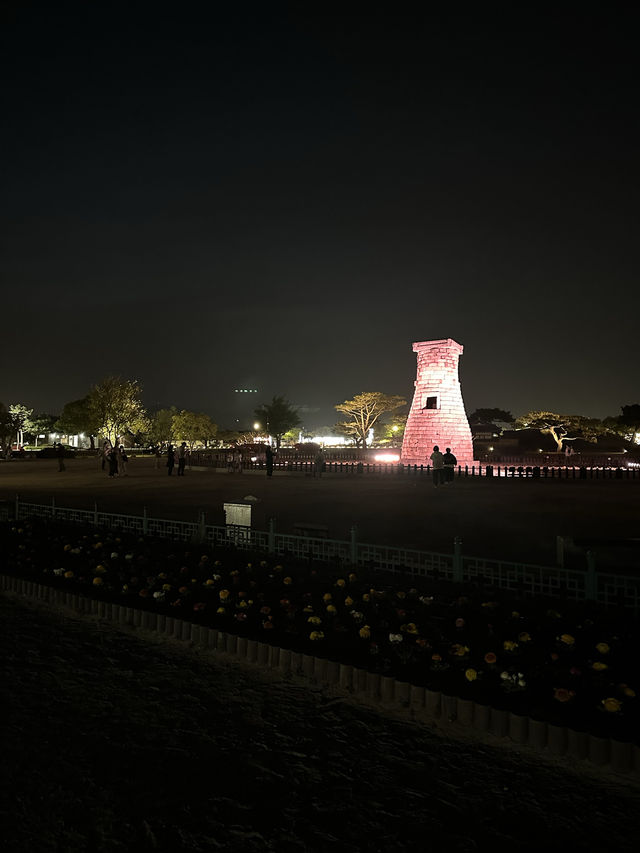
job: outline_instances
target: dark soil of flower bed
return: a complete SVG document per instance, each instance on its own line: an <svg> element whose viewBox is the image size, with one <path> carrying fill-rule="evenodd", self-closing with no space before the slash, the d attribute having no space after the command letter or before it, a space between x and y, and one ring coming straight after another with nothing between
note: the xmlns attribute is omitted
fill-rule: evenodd
<svg viewBox="0 0 640 853"><path fill-rule="evenodd" d="M346 851L502 850L637 850L640 826L638 787L584 770L578 772L516 750L451 740L424 727L385 716L324 690L306 688L303 683L172 642L119 631L110 626L5 597L0 598L3 652L2 703L4 715L4 800L0 814L3 848L8 853L110 853L114 851L279 851Z"/></svg>

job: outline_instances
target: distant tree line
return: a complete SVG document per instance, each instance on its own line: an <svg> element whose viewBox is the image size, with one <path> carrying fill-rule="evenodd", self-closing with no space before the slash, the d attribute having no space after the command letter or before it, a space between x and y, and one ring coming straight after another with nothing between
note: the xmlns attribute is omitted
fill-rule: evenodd
<svg viewBox="0 0 640 853"><path fill-rule="evenodd" d="M148 412L142 403L142 390L137 381L110 376L91 388L83 398L65 404L60 416L44 413L34 414L33 410L21 404L0 405L0 442L4 448L15 442L21 446L29 442L38 446L39 436L58 432L65 435L85 435L93 448L98 436L113 443L119 441L140 446L186 442L191 449L198 445L245 443L271 435L278 449L283 439L295 439L295 431L302 426L298 410L282 394L254 408L255 425L252 432L221 429L206 413L178 409L174 406ZM507 410L496 408L478 408L468 416L471 426L490 425L500 434L504 429L534 429L552 437L559 452L577 438L595 443L602 436L616 436L626 441L635 441L640 434L640 403L621 406L621 415L600 419L543 410L533 410L517 417ZM344 417L329 429L353 442L356 447L365 447L373 435L373 443L380 446L401 443L407 419L407 401L401 396L375 391L366 391L335 405L335 410Z"/></svg>

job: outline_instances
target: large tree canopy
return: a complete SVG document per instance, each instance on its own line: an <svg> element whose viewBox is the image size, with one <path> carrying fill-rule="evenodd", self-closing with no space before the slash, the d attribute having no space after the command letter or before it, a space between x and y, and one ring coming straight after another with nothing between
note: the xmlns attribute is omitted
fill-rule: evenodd
<svg viewBox="0 0 640 853"><path fill-rule="evenodd" d="M515 419L511 412L497 408L479 408L472 412L468 417L469 423L474 425L485 424L513 424Z"/></svg>
<svg viewBox="0 0 640 853"><path fill-rule="evenodd" d="M60 416L55 424L55 428L62 433L72 435L84 433L88 435L90 439L92 449L94 446L94 439L100 427L94 412L91 410L88 396L81 399L66 403Z"/></svg>
<svg viewBox="0 0 640 853"><path fill-rule="evenodd" d="M202 442L206 445L209 441L215 439L217 432L217 426L207 414L183 410L174 415L172 422L173 435L177 441L186 441L192 451L196 442Z"/></svg>
<svg viewBox="0 0 640 853"><path fill-rule="evenodd" d="M366 441L370 431L384 414L388 412L394 412L406 404L406 400L402 397L397 395L388 395L381 392L363 392L352 398L334 406L337 411L347 415L348 419L339 423L335 426L340 432L353 438L357 446L366 446Z"/></svg>
<svg viewBox="0 0 640 853"><path fill-rule="evenodd" d="M254 410L255 419L269 435L273 436L276 442L276 448L279 449L283 435L290 430L299 426L301 421L297 411L284 396L274 396L269 404L263 404Z"/></svg>
<svg viewBox="0 0 640 853"><path fill-rule="evenodd" d="M116 377L108 377L101 383L93 387L88 396L88 405L91 416L99 426L98 431L102 436L113 444L126 433L136 434L148 431L149 423L140 398L141 390L137 382Z"/></svg>
<svg viewBox="0 0 640 853"><path fill-rule="evenodd" d="M541 433L551 435L556 443L558 452L563 451L565 442L575 440L579 438L594 442L606 430L601 421L595 418L590 418L578 415L568 415L545 411L532 411L516 419L516 427L520 429L532 428L539 429ZM571 431L575 435L568 435Z"/></svg>

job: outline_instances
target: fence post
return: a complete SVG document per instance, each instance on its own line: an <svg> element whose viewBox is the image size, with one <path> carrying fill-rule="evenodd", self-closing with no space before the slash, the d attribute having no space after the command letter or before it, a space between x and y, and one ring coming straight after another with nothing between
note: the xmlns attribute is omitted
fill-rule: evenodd
<svg viewBox="0 0 640 853"><path fill-rule="evenodd" d="M55 497L53 495L51 503L52 505L52 519L55 519L56 515Z"/></svg>
<svg viewBox="0 0 640 853"><path fill-rule="evenodd" d="M93 522L95 527L99 526L98 525L98 508L97 501L94 501L94 518Z"/></svg>
<svg viewBox="0 0 640 853"><path fill-rule="evenodd" d="M460 537L456 536L453 541L454 548L453 553L453 576L454 582L463 582L463 570L462 547L462 541Z"/></svg>
<svg viewBox="0 0 640 853"><path fill-rule="evenodd" d="M597 584L596 563L595 554L591 551L586 551L587 566L587 570L585 574L585 599L593 601L597 600Z"/></svg>
<svg viewBox="0 0 640 853"><path fill-rule="evenodd" d="M275 553L275 518L270 517L268 523L268 553Z"/></svg>
<svg viewBox="0 0 640 853"><path fill-rule="evenodd" d="M206 527L205 512L200 510L199 517L199 539L202 543L206 540Z"/></svg>
<svg viewBox="0 0 640 853"><path fill-rule="evenodd" d="M19 518L19 513L20 505L19 507L20 502L18 493L17 495L16 493L15 500L15 520L17 521Z"/></svg>
<svg viewBox="0 0 640 853"><path fill-rule="evenodd" d="M143 529L143 534L147 535L148 529L148 525L147 510L146 506L143 506L143 521L142 525Z"/></svg>
<svg viewBox="0 0 640 853"><path fill-rule="evenodd" d="M351 562L353 566L357 565L357 528L354 524L350 529L350 552Z"/></svg>
<svg viewBox="0 0 640 853"><path fill-rule="evenodd" d="M565 537L557 535L556 538L556 563L559 568L564 568L564 559Z"/></svg>

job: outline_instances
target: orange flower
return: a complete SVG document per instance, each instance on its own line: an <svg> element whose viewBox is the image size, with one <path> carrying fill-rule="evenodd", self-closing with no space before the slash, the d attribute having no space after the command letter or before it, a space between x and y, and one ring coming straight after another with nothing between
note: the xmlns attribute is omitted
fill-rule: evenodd
<svg viewBox="0 0 640 853"><path fill-rule="evenodd" d="M103 579L100 577L95 577L93 580L93 585L94 585L98 586L103 585Z"/></svg>
<svg viewBox="0 0 640 853"><path fill-rule="evenodd" d="M574 692L569 690L565 688L555 688L554 693L554 698L561 703L565 703L571 700L575 694Z"/></svg>
<svg viewBox="0 0 640 853"><path fill-rule="evenodd" d="M568 646L573 646L575 643L575 639L571 634L563 633L559 638L560 642Z"/></svg>
<svg viewBox="0 0 640 853"><path fill-rule="evenodd" d="M359 630L359 636L364 639L369 639L370 637L370 627L367 625L363 625Z"/></svg>
<svg viewBox="0 0 640 853"><path fill-rule="evenodd" d="M492 652L487 652L484 657L484 661L488 664L495 664L497 660L497 659L496 655Z"/></svg>
<svg viewBox="0 0 640 853"><path fill-rule="evenodd" d="M602 705L604 710L612 713L619 712L622 708L622 703L618 699L611 697L602 700Z"/></svg>

